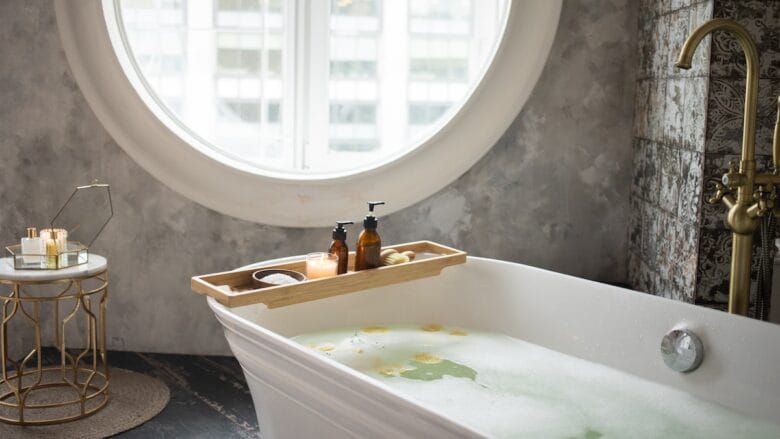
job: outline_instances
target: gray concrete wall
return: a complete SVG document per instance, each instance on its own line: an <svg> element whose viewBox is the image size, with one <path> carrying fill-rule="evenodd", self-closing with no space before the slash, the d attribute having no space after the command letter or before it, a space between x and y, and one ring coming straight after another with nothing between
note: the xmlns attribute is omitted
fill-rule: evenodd
<svg viewBox="0 0 780 439"><path fill-rule="evenodd" d="M28 224L45 225L75 185L99 178L112 184L116 215L94 246L94 252L107 256L110 263L109 348L161 352L228 353L221 329L202 298L189 292L189 278L193 275L232 268L248 262L324 249L329 244L330 230L271 227L238 220L205 208L173 192L134 163L109 136L89 108L72 77L59 40L52 4L48 1L7 0L0 3L0 177L0 240L13 243ZM472 254L520 262L591 279L625 282L626 272L628 205L632 158L631 135L636 58L636 5L631 0L565 1L559 29L548 63L533 94L505 135L476 166L444 190L410 208L382 219L379 230L387 243L427 238L465 249Z"/></svg>

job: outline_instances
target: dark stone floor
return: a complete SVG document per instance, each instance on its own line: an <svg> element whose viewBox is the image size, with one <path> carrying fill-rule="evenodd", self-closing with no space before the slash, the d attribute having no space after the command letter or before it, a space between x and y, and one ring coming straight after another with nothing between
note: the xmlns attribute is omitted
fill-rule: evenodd
<svg viewBox="0 0 780 439"><path fill-rule="evenodd" d="M241 368L236 359L232 357L141 353L108 351L109 367L130 370L161 379L170 389L170 402L162 412L142 425L112 437L122 439L209 438L258 438L258 425L250 393ZM43 348L43 365L54 365L60 362L59 352L52 348Z"/></svg>
<svg viewBox="0 0 780 439"><path fill-rule="evenodd" d="M111 366L139 372L159 378L167 384L171 393L170 403L158 416L136 428L113 437L124 439L142 438L257 438L258 426L249 390L238 362L233 357L134 353L126 352L109 352L109 362Z"/></svg>

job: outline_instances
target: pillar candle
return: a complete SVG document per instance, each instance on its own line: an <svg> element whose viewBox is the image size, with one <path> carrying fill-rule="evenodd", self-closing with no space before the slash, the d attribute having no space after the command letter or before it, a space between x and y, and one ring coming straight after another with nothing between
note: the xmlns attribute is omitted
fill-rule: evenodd
<svg viewBox="0 0 780 439"><path fill-rule="evenodd" d="M338 257L334 254L328 253L312 253L307 255L306 264L306 275L308 279L313 279L334 276L337 274Z"/></svg>

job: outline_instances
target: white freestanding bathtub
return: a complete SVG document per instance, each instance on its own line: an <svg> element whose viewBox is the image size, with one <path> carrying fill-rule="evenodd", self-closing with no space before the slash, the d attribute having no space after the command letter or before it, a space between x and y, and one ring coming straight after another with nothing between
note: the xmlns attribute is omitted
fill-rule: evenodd
<svg viewBox="0 0 780 439"><path fill-rule="evenodd" d="M675 388L757 418L777 423L780 416L780 326L513 263L470 257L466 264L447 268L438 276L271 310L262 304L230 309L209 298L209 304L224 327L231 349L243 367L255 404L262 438L390 437L395 438L480 437L485 435L393 391L382 383L320 355L290 340L291 336L335 327L400 322L432 322L506 334L553 350L610 367ZM700 336L706 353L700 368L684 375L665 366L659 350L662 337L672 328L684 326Z"/></svg>

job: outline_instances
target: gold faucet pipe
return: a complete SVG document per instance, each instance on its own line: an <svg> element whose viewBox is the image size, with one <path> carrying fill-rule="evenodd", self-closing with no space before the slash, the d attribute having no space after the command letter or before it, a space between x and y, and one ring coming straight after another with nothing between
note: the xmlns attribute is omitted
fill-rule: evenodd
<svg viewBox="0 0 780 439"><path fill-rule="evenodd" d="M734 20L720 18L708 21L693 31L686 40L680 52L676 66L683 69L690 69L695 50L705 36L717 30L729 31L737 40L745 53L747 70L742 147L742 161L754 160L755 142L755 132L757 108L758 64L758 53L756 45L752 37L745 28Z"/></svg>
<svg viewBox="0 0 780 439"><path fill-rule="evenodd" d="M747 316L749 308L749 295L751 279L750 263L752 259L752 249L753 235L732 233L732 248L731 275L729 281L729 291L728 312L734 314ZM744 261L747 261L746 267ZM737 264L735 268L735 261Z"/></svg>
<svg viewBox="0 0 780 439"><path fill-rule="evenodd" d="M780 174L779 176L776 170L775 173L771 174L767 173L758 174L755 176L754 183L757 185L766 185L764 184L780 185Z"/></svg>
<svg viewBox="0 0 780 439"><path fill-rule="evenodd" d="M777 103L777 114L775 127L773 137L773 145L772 149L773 159L773 172L776 174L780 174L780 96L778 96Z"/></svg>
<svg viewBox="0 0 780 439"><path fill-rule="evenodd" d="M736 200L723 198L729 208L727 221L732 231L732 253L728 312L747 316L749 304L750 276L753 234L758 226L757 220L761 207L753 198L756 179L770 179L775 176L764 174L756 176L755 155L755 136L757 109L758 65L758 53L756 45L750 34L736 21L728 19L713 19L701 25L690 34L684 43L676 64L678 68L689 69L696 49L705 36L717 30L727 31L735 37L744 51L747 69L741 161L738 172L730 170L724 177L724 184L737 192ZM779 147L775 144L773 160L780 159Z"/></svg>

